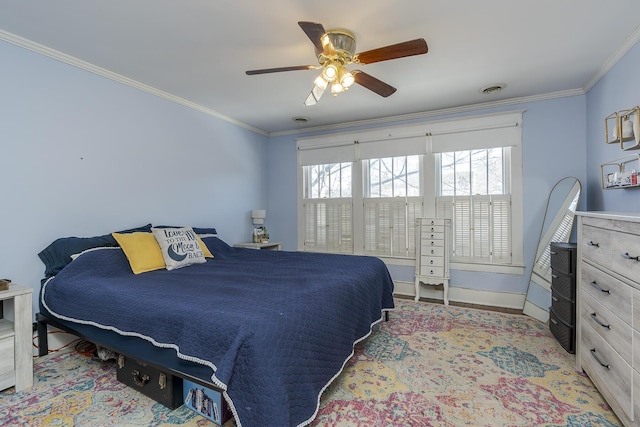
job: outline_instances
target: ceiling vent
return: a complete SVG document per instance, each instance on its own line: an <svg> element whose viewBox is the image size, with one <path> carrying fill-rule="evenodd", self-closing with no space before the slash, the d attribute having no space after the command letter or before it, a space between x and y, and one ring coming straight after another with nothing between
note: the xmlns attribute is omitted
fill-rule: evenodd
<svg viewBox="0 0 640 427"><path fill-rule="evenodd" d="M504 83L495 83L486 86L481 89L480 90L481 93L489 95L492 94L502 91L507 85Z"/></svg>

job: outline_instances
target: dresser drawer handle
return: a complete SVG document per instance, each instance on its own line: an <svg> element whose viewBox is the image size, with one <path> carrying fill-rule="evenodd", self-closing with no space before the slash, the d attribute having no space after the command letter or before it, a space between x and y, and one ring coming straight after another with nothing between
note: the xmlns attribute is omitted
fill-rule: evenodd
<svg viewBox="0 0 640 427"><path fill-rule="evenodd" d="M552 273L551 275L553 279L557 279L558 277L559 276L555 275Z"/></svg>
<svg viewBox="0 0 640 427"><path fill-rule="evenodd" d="M590 284L597 289L603 293L610 294L610 290L603 289L595 282L597 281L592 281Z"/></svg>
<svg viewBox="0 0 640 427"><path fill-rule="evenodd" d="M592 241L590 241L586 244L589 246L599 247L599 243L595 243Z"/></svg>
<svg viewBox="0 0 640 427"><path fill-rule="evenodd" d="M600 360L596 354L596 350L597 349L594 348L590 349L591 354L596 361L603 367L610 370L611 368L611 366L607 364L605 364Z"/></svg>
<svg viewBox="0 0 640 427"><path fill-rule="evenodd" d="M557 255L557 252L551 251L550 250L550 254L553 255Z"/></svg>
<svg viewBox="0 0 640 427"><path fill-rule="evenodd" d="M601 326L607 329L611 329L611 326L607 324L605 324L597 317L597 313L596 312L592 312L590 316L594 319L593 320Z"/></svg>
<svg viewBox="0 0 640 427"><path fill-rule="evenodd" d="M623 258L631 260L640 261L640 256L630 256L629 253L625 253L621 256L623 256Z"/></svg>
<svg viewBox="0 0 640 427"><path fill-rule="evenodd" d="M558 299L557 298L552 296L552 300L555 302L558 302Z"/></svg>

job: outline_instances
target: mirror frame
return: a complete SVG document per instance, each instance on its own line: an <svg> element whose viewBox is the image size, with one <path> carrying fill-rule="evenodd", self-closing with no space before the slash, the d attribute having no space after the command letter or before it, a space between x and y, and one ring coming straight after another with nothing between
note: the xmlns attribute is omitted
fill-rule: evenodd
<svg viewBox="0 0 640 427"><path fill-rule="evenodd" d="M528 315L546 323L549 318L548 308L542 308L530 301L530 294L536 285L551 294L551 273L549 244L553 241L561 241L568 242L571 238L574 223L575 215L582 192L582 186L579 178L569 176L561 179L553 186L549 193L543 219L529 276L528 287L525 302L523 309L523 314ZM572 181L564 197L554 195L554 191L561 191L560 185L567 181ZM550 205L556 200L560 202L558 207ZM556 238L559 232L563 233L562 240Z"/></svg>

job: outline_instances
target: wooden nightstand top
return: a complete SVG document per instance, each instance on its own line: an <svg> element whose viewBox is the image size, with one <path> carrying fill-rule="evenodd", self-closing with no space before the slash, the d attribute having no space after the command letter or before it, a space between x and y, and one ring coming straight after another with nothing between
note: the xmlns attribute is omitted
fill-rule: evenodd
<svg viewBox="0 0 640 427"><path fill-rule="evenodd" d="M234 247L243 248L257 249L262 250L281 250L281 242L258 243L248 242L234 244Z"/></svg>

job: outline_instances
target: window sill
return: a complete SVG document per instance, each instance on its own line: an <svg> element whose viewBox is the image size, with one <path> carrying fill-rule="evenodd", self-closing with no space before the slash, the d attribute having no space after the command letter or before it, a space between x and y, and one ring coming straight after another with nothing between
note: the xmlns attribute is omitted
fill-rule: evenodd
<svg viewBox="0 0 640 427"><path fill-rule="evenodd" d="M524 275L525 267L521 265L499 265L487 264L473 263L451 262L450 267L451 270L458 270L469 271L486 272L504 274L520 275Z"/></svg>
<svg viewBox="0 0 640 427"><path fill-rule="evenodd" d="M415 267L416 262L415 258L394 257L374 255L368 255L371 256L375 256L382 260L385 264L389 265L408 266Z"/></svg>

